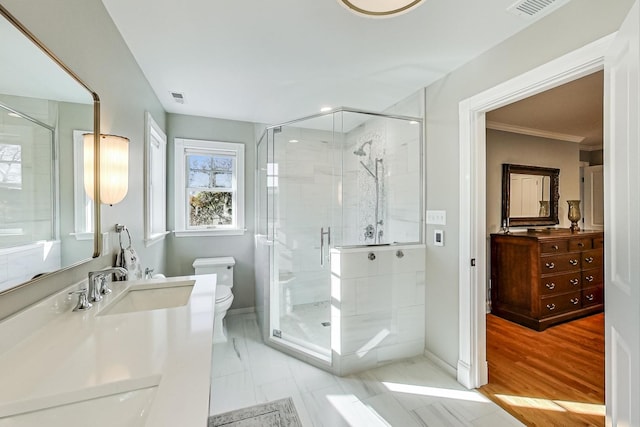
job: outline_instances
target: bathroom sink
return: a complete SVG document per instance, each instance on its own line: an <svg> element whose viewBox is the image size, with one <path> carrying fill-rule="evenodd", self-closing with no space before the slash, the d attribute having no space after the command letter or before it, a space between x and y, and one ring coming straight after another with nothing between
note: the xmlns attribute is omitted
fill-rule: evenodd
<svg viewBox="0 0 640 427"><path fill-rule="evenodd" d="M192 280L176 282L174 281L155 283L147 283L136 285L130 288L103 309L98 315L110 315L170 308L178 307L187 304L196 281Z"/></svg>
<svg viewBox="0 0 640 427"><path fill-rule="evenodd" d="M0 411L0 427L29 427L33 426L64 427L86 425L94 427L123 426L134 426L143 425L155 397L161 376L155 376L146 378L127 380L89 388L59 395L43 397L1 406Z"/></svg>

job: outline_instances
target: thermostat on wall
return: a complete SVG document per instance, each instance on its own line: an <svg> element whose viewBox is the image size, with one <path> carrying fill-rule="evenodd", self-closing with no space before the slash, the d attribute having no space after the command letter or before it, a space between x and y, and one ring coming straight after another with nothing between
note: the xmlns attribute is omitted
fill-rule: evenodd
<svg viewBox="0 0 640 427"><path fill-rule="evenodd" d="M437 246L444 246L444 231L442 230L434 230L434 245Z"/></svg>

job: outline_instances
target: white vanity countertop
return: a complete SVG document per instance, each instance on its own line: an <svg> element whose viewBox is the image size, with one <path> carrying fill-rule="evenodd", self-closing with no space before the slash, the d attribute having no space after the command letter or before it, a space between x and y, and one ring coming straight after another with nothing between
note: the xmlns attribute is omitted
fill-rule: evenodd
<svg viewBox="0 0 640 427"><path fill-rule="evenodd" d="M0 324L0 425L14 425L7 416L30 410L48 407L59 408L61 403L75 402L93 395L98 397L157 385L152 402L141 418L146 426L205 426L208 419L215 295L215 274L111 283L113 292L86 312L71 312L77 298L69 299L66 292L77 289L77 284L34 305ZM187 305L177 307L120 314L98 315L102 309L128 289L150 283L184 282L188 280L196 281ZM117 425L109 422L110 418L122 410L117 401L109 401L94 414L101 420L100 425ZM69 420L65 425L98 425L89 418Z"/></svg>

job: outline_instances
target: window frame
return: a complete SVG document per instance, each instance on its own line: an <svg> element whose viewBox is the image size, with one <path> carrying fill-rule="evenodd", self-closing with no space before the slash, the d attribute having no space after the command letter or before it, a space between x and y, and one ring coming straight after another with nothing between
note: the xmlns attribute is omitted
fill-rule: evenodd
<svg viewBox="0 0 640 427"><path fill-rule="evenodd" d="M84 187L84 134L91 133L94 131L84 130L73 130L73 134L74 180L74 232L70 234L78 240L94 240L94 203L87 194Z"/></svg>
<svg viewBox="0 0 640 427"><path fill-rule="evenodd" d="M176 237L195 236L219 236L242 235L246 232L245 223L245 145L241 143L179 138L174 138L175 160L175 228L174 233ZM232 179L235 183L235 191L233 215L235 219L235 226L228 226L188 227L187 221L188 217L189 203L187 181L186 175L187 171L187 155L197 152L207 155L224 154L234 153L235 159L235 166Z"/></svg>
<svg viewBox="0 0 640 427"><path fill-rule="evenodd" d="M144 160L145 218L145 234L144 239L145 247L148 247L158 242L163 240L168 233L167 228L167 210L166 193L167 185L166 181L167 155L167 137L163 130L153 118L149 112L145 113L145 141ZM159 171L162 178L160 183L153 181L154 173ZM154 210L154 200L160 198L160 205L162 208L158 211Z"/></svg>

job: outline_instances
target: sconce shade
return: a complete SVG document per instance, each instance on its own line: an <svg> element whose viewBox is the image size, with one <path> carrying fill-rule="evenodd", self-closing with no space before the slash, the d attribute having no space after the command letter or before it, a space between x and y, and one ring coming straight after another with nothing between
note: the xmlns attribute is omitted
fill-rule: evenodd
<svg viewBox="0 0 640 427"><path fill-rule="evenodd" d="M124 137L112 135L100 134L100 202L106 204L112 205L118 203L123 200L127 193L128 189L128 161L129 155L128 151L129 139ZM94 153L94 143L93 134L84 134L84 186L86 192L93 201L94 194L94 165L93 161Z"/></svg>
<svg viewBox="0 0 640 427"><path fill-rule="evenodd" d="M425 0L338 0L338 2L349 9L354 13L372 17L386 17L407 12L421 4Z"/></svg>

